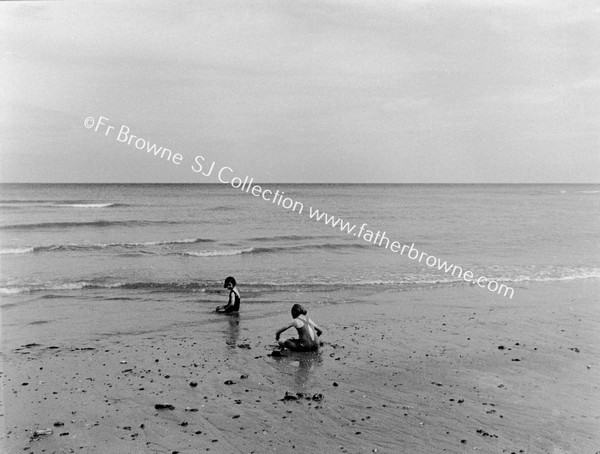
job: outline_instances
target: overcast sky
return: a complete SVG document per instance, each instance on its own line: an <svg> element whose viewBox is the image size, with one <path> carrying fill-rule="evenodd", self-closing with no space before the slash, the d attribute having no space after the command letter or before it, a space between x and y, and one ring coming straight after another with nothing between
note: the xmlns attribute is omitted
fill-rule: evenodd
<svg viewBox="0 0 600 454"><path fill-rule="evenodd" d="M554 182L600 182L600 1L497 0L209 1L147 1L3 2L0 6L0 182L214 182L191 169L197 155L262 182L519 183ZM166 147L182 156L179 166L117 140L117 132L123 124L144 141ZM86 129L84 119L102 117L115 129L104 135L105 127Z"/></svg>

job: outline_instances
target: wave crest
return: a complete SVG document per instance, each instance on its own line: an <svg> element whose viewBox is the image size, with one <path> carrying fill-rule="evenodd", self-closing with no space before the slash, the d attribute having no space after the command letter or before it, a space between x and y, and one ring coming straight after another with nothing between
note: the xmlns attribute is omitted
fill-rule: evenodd
<svg viewBox="0 0 600 454"><path fill-rule="evenodd" d="M28 224L12 224L0 226L0 230L32 230L41 229L64 228L76 228L81 227L102 228L116 226L134 227L167 224L165 225L180 224L176 221L146 221L142 220L114 221L99 220L95 221L73 222L48 222Z"/></svg>
<svg viewBox="0 0 600 454"><path fill-rule="evenodd" d="M218 250L206 251L193 251L183 252L178 255L197 257L208 257L231 256L239 255L243 254L255 252L255 248L249 247L251 248L241 249Z"/></svg>
<svg viewBox="0 0 600 454"><path fill-rule="evenodd" d="M31 253L34 252L35 248L33 247L24 247L22 248L12 248L0 249L0 255L19 254Z"/></svg>
<svg viewBox="0 0 600 454"><path fill-rule="evenodd" d="M0 249L0 255L51 252L72 251L81 251L100 250L112 248L123 248L130 249L143 247L164 246L184 244L207 243L215 241L211 239L195 238L187 238L189 239L141 242L129 242L100 244L69 244L12 248Z"/></svg>
<svg viewBox="0 0 600 454"><path fill-rule="evenodd" d="M366 287L370 288L375 287L393 291L461 285L471 285L459 277L414 273L408 273L399 278L392 277L381 279L374 278L336 279L327 280L317 279L282 281L278 282L272 280L241 282L240 284L245 294L253 294L265 292L279 292L281 287L304 292L328 292L344 289L354 290ZM201 280L197 281L169 282L138 281L130 282L109 282L114 278L108 278L91 281L52 282L46 283L30 283L16 282L0 287L0 295L11 295L23 293L49 291L63 292L84 290L103 289L112 289L135 290L157 292L221 292L222 286L221 282ZM600 279L600 268L591 268L587 269L571 269L551 275L542 273L530 276L522 274L516 274L512 276L493 276L491 272L487 278L501 283L544 282L585 279ZM204 257L212 257L222 255L233 255L244 254L246 250L239 249L222 251L205 251Z"/></svg>

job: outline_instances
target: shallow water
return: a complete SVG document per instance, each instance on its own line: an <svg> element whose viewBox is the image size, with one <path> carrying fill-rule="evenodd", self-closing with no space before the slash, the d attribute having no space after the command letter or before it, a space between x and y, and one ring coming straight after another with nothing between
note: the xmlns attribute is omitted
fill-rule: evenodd
<svg viewBox="0 0 600 454"><path fill-rule="evenodd" d="M223 302L222 281L228 275L236 276L244 299L268 303L297 301L346 302L376 292L390 292L467 284L455 268L445 273L441 261L514 288L516 296L522 282L591 279L600 278L600 185L262 185L280 193L279 205L227 185L98 185L2 185L0 189L0 252L2 304L12 304L33 298L71 297L95 300L127 298L139 301ZM394 241L408 246L403 255L389 249ZM327 224L324 217L317 221L315 209L336 217ZM410 246L421 254L421 262L408 256ZM295 203L291 209L284 208L285 196ZM429 255L440 261L432 267L426 260Z"/></svg>

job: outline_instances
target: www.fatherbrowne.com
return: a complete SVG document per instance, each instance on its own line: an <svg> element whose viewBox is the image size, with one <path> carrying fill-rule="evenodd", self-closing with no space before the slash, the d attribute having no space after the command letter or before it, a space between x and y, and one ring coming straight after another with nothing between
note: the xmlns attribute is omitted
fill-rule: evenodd
<svg viewBox="0 0 600 454"><path fill-rule="evenodd" d="M386 232L367 230L367 224L363 223L360 227L309 206L309 218L334 228L339 228L340 231L354 236L365 241L390 250L401 255L407 255L409 259L415 260L452 276L478 286L512 299L514 292L513 288L481 276L475 279L473 272L469 270L463 271L462 267L443 261L436 257L414 247L414 243L402 245L399 241L392 241L386 236ZM304 208L304 203L284 196L285 192L277 190L273 191L254 183L252 178L246 176L243 180L239 177L234 175L233 169L229 167L221 167L215 173L220 183L229 184L234 188L261 198L266 201L302 215ZM216 162L213 161L209 169L205 170L203 165L205 160L202 156L197 156L192 167L193 171L209 178L215 169Z"/></svg>
<svg viewBox="0 0 600 454"><path fill-rule="evenodd" d="M345 233L354 235L358 238L402 255L406 254L410 260L417 260L431 268L436 268L441 271L495 293L502 294L512 299L515 289L482 276L474 280L474 274L469 270L464 271L460 266L449 264L430 254L417 250L413 245L403 245L397 241L392 241L386 236L386 232L379 231L375 232L366 228L368 224L364 223L357 230L357 226L324 212L309 207L309 217L318 222L322 222ZM116 140L131 145L132 141L137 150L144 150L158 158L177 166L182 164L184 157L179 153L173 154L171 150L155 144L136 135L130 134L131 128L122 124L117 135L115 126L109 124L110 119L100 115L97 120L93 117L87 117L84 121L84 125L87 129L100 130L105 136L116 135ZM284 191L272 191L257 184L253 184L253 179L247 177L243 180L235 175L232 168L224 166L220 168L215 172L220 183L229 184L234 188L261 198L266 201L289 210L302 214L304 207L303 203L284 196ZM205 177L210 177L215 170L216 162L212 162L210 168L205 168L206 163L204 156L196 156L191 167L192 171Z"/></svg>
<svg viewBox="0 0 600 454"><path fill-rule="evenodd" d="M309 206L309 217L319 222L323 222L333 228L339 228L342 232L353 235L360 239L387 249L395 253L406 254L410 260L416 260L420 263L424 262L428 267L437 269L451 275L470 283L474 283L483 288L487 288L489 291L507 296L512 299L514 292L513 288L481 276L475 279L472 271L468 270L464 271L461 267L447 262L425 252L419 250L414 247L414 243L402 245L399 241L392 241L386 236L386 232L379 231L375 232L366 228L368 224L364 223L357 229L357 225L346 222L341 219L315 209Z"/></svg>

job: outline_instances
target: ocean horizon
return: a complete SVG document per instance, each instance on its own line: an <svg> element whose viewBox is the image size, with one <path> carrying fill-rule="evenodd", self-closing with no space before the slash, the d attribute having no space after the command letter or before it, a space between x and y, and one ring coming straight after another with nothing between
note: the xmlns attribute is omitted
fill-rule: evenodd
<svg viewBox="0 0 600 454"><path fill-rule="evenodd" d="M399 291L461 285L477 285L465 281L461 274L467 271L518 291L518 287L532 281L600 278L600 238L595 219L600 199L600 185L578 184L366 184L317 183L293 184L262 183L263 188L281 193L280 198L242 191L221 183L89 183L5 183L0 186L0 252L2 273L0 291L3 298L25 294L39 297L85 291L91 296L110 299L117 290L138 294L170 292L175 299L192 297L213 302L214 295L210 293L228 275L236 276L248 297L277 300L279 292L292 290L297 299L307 298L352 300L352 294L376 291ZM419 261L408 258L408 245L426 254ZM462 273L443 272L442 263L457 265ZM394 242L407 247L401 255L388 247ZM486 298L503 298L480 288ZM427 264L429 255L439 260L434 267Z"/></svg>

